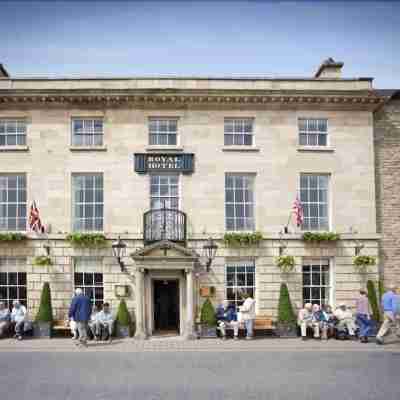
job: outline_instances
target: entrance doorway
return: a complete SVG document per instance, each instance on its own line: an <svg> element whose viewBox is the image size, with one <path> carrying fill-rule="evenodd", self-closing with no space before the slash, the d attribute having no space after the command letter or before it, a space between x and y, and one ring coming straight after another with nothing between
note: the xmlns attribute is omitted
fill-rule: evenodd
<svg viewBox="0 0 400 400"><path fill-rule="evenodd" d="M161 280L153 280L153 286L154 324L154 333L162 334L175 333L173 334L179 333L179 323L180 319L179 310L179 280L174 280L165 279Z"/></svg>

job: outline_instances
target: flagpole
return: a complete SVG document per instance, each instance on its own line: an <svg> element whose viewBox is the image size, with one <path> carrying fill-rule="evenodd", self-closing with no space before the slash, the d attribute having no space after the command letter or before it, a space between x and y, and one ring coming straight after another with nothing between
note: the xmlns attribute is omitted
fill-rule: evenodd
<svg viewBox="0 0 400 400"><path fill-rule="evenodd" d="M291 211L288 218L286 226L284 228L284 232L285 234L289 233L288 228L292 215L293 211Z"/></svg>

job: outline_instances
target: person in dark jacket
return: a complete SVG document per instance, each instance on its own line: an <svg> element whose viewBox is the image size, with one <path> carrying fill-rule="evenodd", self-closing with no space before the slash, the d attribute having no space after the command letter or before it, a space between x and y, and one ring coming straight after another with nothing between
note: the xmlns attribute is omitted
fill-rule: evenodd
<svg viewBox="0 0 400 400"><path fill-rule="evenodd" d="M226 299L223 303L218 306L216 314L217 322L219 331L221 332L221 336L224 341L226 338L226 328L233 328L234 332L234 339L237 340L238 338L239 323L237 320L237 314L234 305L230 304Z"/></svg>
<svg viewBox="0 0 400 400"><path fill-rule="evenodd" d="M69 311L69 319L73 319L76 323L79 334L79 342L77 342L78 345L87 346L87 332L88 322L90 319L92 308L92 304L90 298L83 294L83 290L79 288L75 290L75 295L71 303Z"/></svg>

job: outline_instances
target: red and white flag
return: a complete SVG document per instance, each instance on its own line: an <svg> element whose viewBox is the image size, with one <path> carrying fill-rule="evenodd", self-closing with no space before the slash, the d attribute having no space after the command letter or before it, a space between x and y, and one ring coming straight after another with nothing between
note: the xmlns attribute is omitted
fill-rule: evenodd
<svg viewBox="0 0 400 400"><path fill-rule="evenodd" d="M31 230L37 233L44 233L45 229L41 221L38 208L37 209L36 203L37 202L33 201L30 208L29 221L29 226Z"/></svg>
<svg viewBox="0 0 400 400"><path fill-rule="evenodd" d="M303 212L303 208L298 196L297 196L293 206L293 212L295 216L296 220L296 224L298 228L299 227L303 224L304 216Z"/></svg>

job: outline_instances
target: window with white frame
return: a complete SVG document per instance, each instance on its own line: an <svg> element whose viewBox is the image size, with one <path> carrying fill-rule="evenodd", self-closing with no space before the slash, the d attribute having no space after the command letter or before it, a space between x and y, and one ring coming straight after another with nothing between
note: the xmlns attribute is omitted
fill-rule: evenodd
<svg viewBox="0 0 400 400"><path fill-rule="evenodd" d="M103 146L103 118L72 118L72 146Z"/></svg>
<svg viewBox="0 0 400 400"><path fill-rule="evenodd" d="M177 136L178 120L175 118L149 118L149 145L177 145Z"/></svg>
<svg viewBox="0 0 400 400"><path fill-rule="evenodd" d="M26 145L26 139L27 125L25 119L0 119L0 146L5 146Z"/></svg>
<svg viewBox="0 0 400 400"><path fill-rule="evenodd" d="M224 145L228 146L231 145L253 145L253 124L254 120L251 118L225 118L224 123Z"/></svg>
<svg viewBox="0 0 400 400"><path fill-rule="evenodd" d="M0 257L0 302L4 302L11 310L13 301L18 300L25 306L27 306L27 286L26 263L26 257Z"/></svg>
<svg viewBox="0 0 400 400"><path fill-rule="evenodd" d="M254 206L254 175L246 174L235 174L227 173L225 176L225 222L226 230L231 231L252 231L255 229Z"/></svg>
<svg viewBox="0 0 400 400"><path fill-rule="evenodd" d="M330 267L330 263L328 259L312 259L308 260L304 260L302 268L303 286L303 304L308 303L317 304L319 305L330 304L331 300L331 286Z"/></svg>
<svg viewBox="0 0 400 400"><path fill-rule="evenodd" d="M303 146L327 146L328 142L328 126L327 119L315 119L301 118L298 120L299 136L299 144Z"/></svg>
<svg viewBox="0 0 400 400"><path fill-rule="evenodd" d="M179 209L179 174L162 174L160 175L150 175L150 203L151 209L167 208L175 209Z"/></svg>
<svg viewBox="0 0 400 400"><path fill-rule="evenodd" d="M99 173L92 174L72 174L73 198L73 231L103 231L103 210L104 206L103 201L103 174Z"/></svg>
<svg viewBox="0 0 400 400"><path fill-rule="evenodd" d="M0 231L26 231L27 207L26 202L27 202L26 179L25 174L0 174Z"/></svg>
<svg viewBox="0 0 400 400"><path fill-rule="evenodd" d="M83 290L84 294L90 298L94 305L102 305L104 301L103 271L102 264L102 258L98 257L75 257L74 262L75 267L74 274L74 283L75 289L80 288Z"/></svg>
<svg viewBox="0 0 400 400"><path fill-rule="evenodd" d="M242 296L245 292L254 298L256 286L255 279L255 266L254 261L246 261L244 262L231 262L226 265L226 300L234 304L236 308L243 304L244 300Z"/></svg>
<svg viewBox="0 0 400 400"><path fill-rule="evenodd" d="M300 174L300 200L302 205L304 216L302 227L303 230L329 230L328 203L329 175L307 174Z"/></svg>

